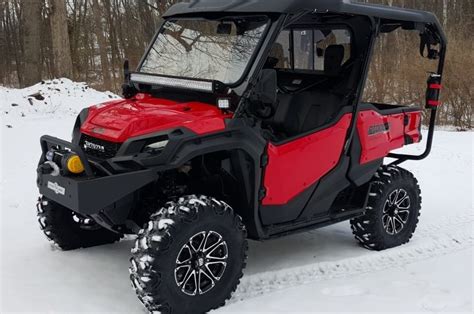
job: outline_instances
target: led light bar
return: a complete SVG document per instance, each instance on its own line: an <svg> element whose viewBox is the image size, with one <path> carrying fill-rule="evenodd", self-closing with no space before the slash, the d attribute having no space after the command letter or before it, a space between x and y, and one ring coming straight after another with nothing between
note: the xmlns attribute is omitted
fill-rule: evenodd
<svg viewBox="0 0 474 314"><path fill-rule="evenodd" d="M198 91L213 92L213 83L205 81L198 81L183 79L163 77L157 76L138 73L132 73L130 79L132 83L147 84L158 85L168 87L187 89Z"/></svg>

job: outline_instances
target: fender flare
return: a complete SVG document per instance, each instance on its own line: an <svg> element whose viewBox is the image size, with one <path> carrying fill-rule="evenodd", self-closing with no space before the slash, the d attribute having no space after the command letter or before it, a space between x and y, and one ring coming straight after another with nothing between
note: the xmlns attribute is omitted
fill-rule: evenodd
<svg viewBox="0 0 474 314"><path fill-rule="evenodd" d="M243 158L242 151L252 160L252 169L244 162L240 162L237 171L242 179L246 193L246 199L245 203L248 208L237 210L241 215L248 230L249 238L261 238L264 233L260 220L259 209L259 192L263 176L262 159L268 142L261 135L258 127L252 127L248 120L241 118L226 120L226 128L221 131L203 135L199 135L185 128L180 128L133 138L125 142L119 150L116 157L109 160L109 165L117 171L123 171L133 163L143 169L150 169L157 173L169 170L177 169L194 158L207 154L223 151L232 151L237 152L237 158ZM139 152L143 147L166 136L169 142L161 153L155 156Z"/></svg>

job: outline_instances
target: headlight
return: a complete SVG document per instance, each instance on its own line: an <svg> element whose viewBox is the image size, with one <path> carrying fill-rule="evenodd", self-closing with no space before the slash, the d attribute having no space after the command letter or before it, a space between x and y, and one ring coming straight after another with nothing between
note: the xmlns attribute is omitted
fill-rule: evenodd
<svg viewBox="0 0 474 314"><path fill-rule="evenodd" d="M144 152L149 153L158 153L162 151L166 146L168 144L169 140L163 140L147 145L143 150Z"/></svg>

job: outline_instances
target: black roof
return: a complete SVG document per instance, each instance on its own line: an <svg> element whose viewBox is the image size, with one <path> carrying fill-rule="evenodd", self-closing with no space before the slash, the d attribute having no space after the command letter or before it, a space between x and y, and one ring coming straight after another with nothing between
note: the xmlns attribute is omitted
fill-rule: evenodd
<svg viewBox="0 0 474 314"><path fill-rule="evenodd" d="M319 12L329 12L369 16L392 20L416 22L431 24L435 26L441 34L443 33L439 22L436 16L430 12L374 4L362 3L349 0L186 0L172 6L163 16L166 17L203 13L224 12L247 13L296 13L302 10L309 10Z"/></svg>

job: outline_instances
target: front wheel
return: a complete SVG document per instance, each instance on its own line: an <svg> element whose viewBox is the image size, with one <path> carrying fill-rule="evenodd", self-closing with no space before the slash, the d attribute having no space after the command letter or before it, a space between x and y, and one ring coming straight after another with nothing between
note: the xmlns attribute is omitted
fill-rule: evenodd
<svg viewBox="0 0 474 314"><path fill-rule="evenodd" d="M37 205L37 211L38 221L41 229L48 239L53 242L58 247L63 250L71 250L109 244L119 241L123 235L110 231L99 225L91 219L78 214L63 206L45 197L39 197Z"/></svg>
<svg viewBox="0 0 474 314"><path fill-rule="evenodd" d="M396 166L383 166L377 172L371 182L371 187L366 212L363 216L351 220L351 226L356 239L366 248L374 250L381 250L401 245L407 243L411 238L416 229L420 213L421 205L421 196L420 188L416 179L411 172Z"/></svg>
<svg viewBox="0 0 474 314"><path fill-rule="evenodd" d="M152 217L146 227L140 231L132 252L130 275L132 285L140 300L150 312L173 313L204 313L223 305L238 285L245 265L247 245L246 231L240 217L234 213L232 208L223 202L204 196L187 196L181 198L176 202L171 202Z"/></svg>

